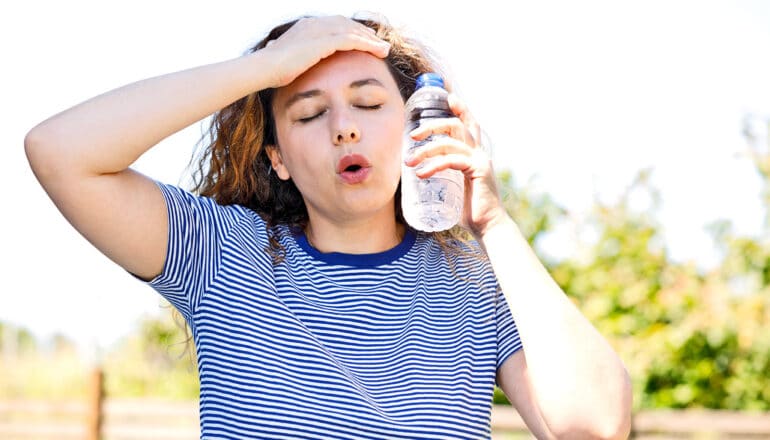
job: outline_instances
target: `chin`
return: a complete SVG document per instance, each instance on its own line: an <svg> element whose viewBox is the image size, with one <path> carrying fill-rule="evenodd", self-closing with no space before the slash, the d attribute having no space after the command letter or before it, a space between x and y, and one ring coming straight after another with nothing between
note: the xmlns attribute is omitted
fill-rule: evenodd
<svg viewBox="0 0 770 440"><path fill-rule="evenodd" d="M394 200L394 196L387 197L371 195L372 194L360 194L344 201L344 210L351 213L352 215L361 216L373 215L386 211L390 211L395 219Z"/></svg>

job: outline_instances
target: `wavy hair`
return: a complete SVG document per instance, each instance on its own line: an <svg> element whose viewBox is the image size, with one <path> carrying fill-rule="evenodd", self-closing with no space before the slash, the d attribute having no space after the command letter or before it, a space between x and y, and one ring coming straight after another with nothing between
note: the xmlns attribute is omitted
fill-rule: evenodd
<svg viewBox="0 0 770 440"><path fill-rule="evenodd" d="M194 191L203 196L212 198L221 205L237 204L250 208L259 214L266 222L270 239L270 251L276 261L281 259L282 249L273 233L273 226L281 224L304 229L308 222L307 210L301 194L291 179L284 181L272 172L266 146L277 144L272 105L275 89L266 89L248 95L214 113L209 129L202 139L204 147L194 176ZM374 30L377 36L391 44L390 52L384 60L399 89L402 99L406 101L414 89L417 77L422 73L442 70L429 49L391 26L383 19L354 18L356 21ZM277 39L301 19L297 18L277 26L245 53L253 53L265 47L269 41ZM460 227L448 232L434 234L442 244L467 237ZM400 207L400 184L395 197L396 221L404 223Z"/></svg>
<svg viewBox="0 0 770 440"><path fill-rule="evenodd" d="M267 154L267 146L277 144L272 105L275 89L266 89L248 95L214 113L210 126L199 142L203 147L193 177L193 191L202 196L209 197L221 205L237 204L250 208L259 214L266 223L269 240L269 251L275 265L282 260L284 251L275 233L277 224L304 229L308 223L308 213L302 196L291 179L284 181L271 171L271 163ZM438 72L446 76L435 56L429 49L388 24L384 18L366 19L353 17L356 21L375 30L377 36L391 44L390 52L384 60L399 89L402 99L406 101L415 88L417 76L427 72ZM456 272L457 257L470 255L475 259L485 259L484 255L468 246L469 234L460 227L455 227L447 231L430 233L448 256L450 269L455 276L468 282L479 283L461 276ZM255 52L265 47L269 41L277 39L302 18L298 18L275 27L261 40L248 50L246 54ZM188 324L174 308L173 316L178 325L183 328L187 338L185 352L193 359L195 351L189 350L192 339ZM395 197L396 222L405 223L401 213L399 184Z"/></svg>

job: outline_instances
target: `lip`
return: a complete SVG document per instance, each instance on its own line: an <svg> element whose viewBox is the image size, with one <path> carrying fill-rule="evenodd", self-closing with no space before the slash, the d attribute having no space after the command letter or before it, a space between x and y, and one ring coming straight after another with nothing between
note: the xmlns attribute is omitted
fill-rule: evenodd
<svg viewBox="0 0 770 440"><path fill-rule="evenodd" d="M340 174L346 172L346 168L356 165L360 166L362 168L368 168L372 166L366 157L360 154L349 154L342 157L339 161L337 165L337 173Z"/></svg>
<svg viewBox="0 0 770 440"><path fill-rule="evenodd" d="M337 174L343 181L349 184L355 184L363 182L368 176L371 170L371 164L365 156L358 154L349 154L342 157L337 164ZM345 169L352 166L357 166L359 167L356 171L347 170Z"/></svg>

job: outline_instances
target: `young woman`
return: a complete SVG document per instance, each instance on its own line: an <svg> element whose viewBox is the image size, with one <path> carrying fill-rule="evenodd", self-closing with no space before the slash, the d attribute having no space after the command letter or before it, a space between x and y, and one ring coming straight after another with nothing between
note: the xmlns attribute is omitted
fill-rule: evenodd
<svg viewBox="0 0 770 440"><path fill-rule="evenodd" d="M417 140L436 133L449 134L423 146L411 157L400 157L405 103L419 74L438 69L419 46L382 23L338 17L305 18L276 27L244 57L137 82L96 97L48 119L29 131L24 145L35 175L62 213L92 244L129 272L151 284L182 313L194 334L201 385L200 413L202 438L489 438L492 388L498 383L538 438L626 438L630 425L631 390L625 367L606 341L577 310L544 269L501 204L490 159L479 146L480 128L462 102L452 96L449 103L456 117L426 123L411 134ZM398 204L401 161L410 166L425 164L417 174L423 178L448 167L465 173L465 208L462 225L473 239L461 240L457 231L439 234L418 233L403 222ZM215 113L195 195L139 174L128 167L143 153L165 137L211 114Z"/></svg>

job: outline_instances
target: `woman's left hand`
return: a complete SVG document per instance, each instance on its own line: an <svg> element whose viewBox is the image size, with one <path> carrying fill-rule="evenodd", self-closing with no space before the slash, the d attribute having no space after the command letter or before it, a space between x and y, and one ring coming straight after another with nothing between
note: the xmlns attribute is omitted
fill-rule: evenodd
<svg viewBox="0 0 770 440"><path fill-rule="evenodd" d="M411 132L412 139L423 140L434 134L433 139L421 146L405 159L405 164L417 168L416 173L419 178L426 178L444 169L454 169L462 172L465 177L465 195L463 216L460 224L471 231L477 239L481 238L488 229L506 218L507 214L500 199L490 156L481 146L481 129L468 110L466 105L455 95L449 94L449 106L456 117L422 120L420 126Z"/></svg>

